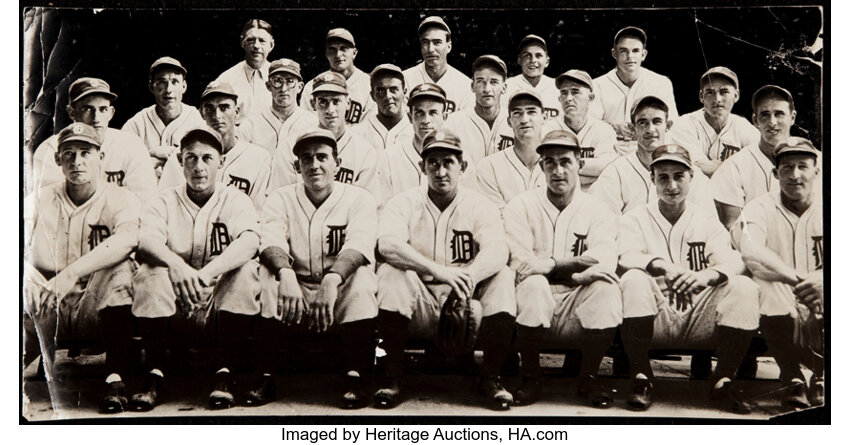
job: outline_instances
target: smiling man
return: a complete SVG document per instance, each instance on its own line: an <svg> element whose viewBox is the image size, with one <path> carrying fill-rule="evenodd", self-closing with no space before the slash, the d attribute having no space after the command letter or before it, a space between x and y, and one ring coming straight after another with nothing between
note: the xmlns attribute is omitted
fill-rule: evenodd
<svg viewBox="0 0 850 445"><path fill-rule="evenodd" d="M272 27L268 22L258 19L252 19L244 24L240 39L240 43L245 55L243 60L217 77L216 81L230 84L239 97L239 105L241 110L240 121L264 110L272 104L271 95L265 84L268 78L269 63L268 58L270 52L274 49L275 43L272 33Z"/></svg>
<svg viewBox="0 0 850 445"><path fill-rule="evenodd" d="M546 41L541 37L530 33L522 39L519 46L519 53L517 57L517 63L521 69L521 73L506 80L507 90L503 97L503 105L507 106L507 99L520 90L534 90L543 101L543 115L545 119L555 119L561 114L561 107L558 101L558 89L553 78L545 75L544 71L550 65L550 60Z"/></svg>

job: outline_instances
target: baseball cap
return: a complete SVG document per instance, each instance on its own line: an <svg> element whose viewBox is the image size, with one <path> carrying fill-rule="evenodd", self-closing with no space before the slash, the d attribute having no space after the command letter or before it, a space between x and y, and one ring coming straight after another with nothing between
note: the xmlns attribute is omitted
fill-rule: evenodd
<svg viewBox="0 0 850 445"><path fill-rule="evenodd" d="M299 136L293 146L292 150L293 154L297 156L298 153L308 142L313 141L322 142L328 144L335 152L337 149L337 142L333 133L328 130L320 128L315 128L304 133Z"/></svg>
<svg viewBox="0 0 850 445"><path fill-rule="evenodd" d="M535 101L539 107L543 107L541 98L535 91L528 89L520 89L512 94L509 99L508 104L508 109L510 110L515 101L521 98L529 98Z"/></svg>
<svg viewBox="0 0 850 445"><path fill-rule="evenodd" d="M460 140L458 136L449 131L442 130L438 131L433 131L426 136L423 142L423 148L420 154L420 156L424 159L429 152L439 149L452 151L459 154L463 153Z"/></svg>
<svg viewBox="0 0 850 445"><path fill-rule="evenodd" d="M403 79L404 77L403 72L400 67L393 64L387 64L381 64L375 67L370 74L370 76L373 80L379 73L389 73L395 76Z"/></svg>
<svg viewBox="0 0 850 445"><path fill-rule="evenodd" d="M281 72L289 73L297 77L298 79L303 80L300 70L300 64L292 60L287 58L283 58L271 62L269 69L269 76Z"/></svg>
<svg viewBox="0 0 850 445"><path fill-rule="evenodd" d="M561 83L566 80L572 80L586 85L592 92L593 88L592 79L590 75L586 72L581 70L575 69L571 69L557 76L555 83L557 88L560 88Z"/></svg>
<svg viewBox="0 0 850 445"><path fill-rule="evenodd" d="M776 95L784 98L793 106L794 102L792 94L786 89L776 85L765 85L760 88L753 94L751 104L753 111L755 112L757 104L761 101L762 98L771 95Z"/></svg>
<svg viewBox="0 0 850 445"><path fill-rule="evenodd" d="M799 137L791 137L788 141L778 144L776 148L774 159L774 164L778 166L779 158L784 155L797 154L805 154L818 157L820 153L809 140Z"/></svg>
<svg viewBox="0 0 850 445"><path fill-rule="evenodd" d="M648 95L643 97L634 103L630 111L630 117L632 122L634 122L635 116L639 110L647 106L653 105L661 109L666 113L669 113L669 108L665 102L661 99L655 96Z"/></svg>
<svg viewBox="0 0 850 445"><path fill-rule="evenodd" d="M426 97L432 98L444 103L447 102L446 94L444 90L436 84L430 83L424 83L415 87L411 92L408 103L411 103L415 100Z"/></svg>
<svg viewBox="0 0 850 445"><path fill-rule="evenodd" d="M571 132L560 130L555 130L546 134L536 150L537 154L542 154L543 149L556 147L574 150L581 150L580 143L575 135Z"/></svg>
<svg viewBox="0 0 850 445"><path fill-rule="evenodd" d="M199 125L186 132L180 140L180 147L183 148L196 141L201 141L209 144L221 153L223 150L223 143L219 133L206 125Z"/></svg>
<svg viewBox="0 0 850 445"><path fill-rule="evenodd" d="M161 67L170 67L174 68L185 76L187 73L186 69L178 60L171 57L165 56L166 57L161 57L154 61L150 68L149 73L151 76L157 70Z"/></svg>
<svg viewBox="0 0 850 445"><path fill-rule="evenodd" d="M73 82L69 88L69 102L72 104L86 96L94 94L100 94L109 97L111 101L117 100L117 95L115 93L111 92L109 84L103 80L98 78L82 77Z"/></svg>
<svg viewBox="0 0 850 445"><path fill-rule="evenodd" d="M450 29L446 23L441 17L437 16L429 16L424 19L420 24L418 28L418 34L422 34L423 30L429 27L437 27L443 29L448 33L451 34Z"/></svg>
<svg viewBox="0 0 850 445"><path fill-rule="evenodd" d="M737 90L739 87L739 81L737 75L733 71L728 68L721 66L717 66L709 69L701 76L700 81L701 86L708 80L713 77L723 77L731 81Z"/></svg>
<svg viewBox="0 0 850 445"><path fill-rule="evenodd" d="M200 100L203 101L210 96L215 95L222 95L226 96L231 97L235 100L238 100L238 96L230 84L225 82L213 81L208 84L201 95Z"/></svg>
<svg viewBox="0 0 850 445"><path fill-rule="evenodd" d="M519 47L520 51L530 44L539 44L544 50L548 52L547 42L541 37L537 35L533 34L529 34L523 38L520 42Z"/></svg>
<svg viewBox="0 0 850 445"><path fill-rule="evenodd" d="M342 28L335 28L328 31L326 38L326 43L331 40L334 39L342 40L346 42L351 44L352 47L356 47L355 41L353 36L351 32L346 29Z"/></svg>
<svg viewBox="0 0 850 445"><path fill-rule="evenodd" d="M676 144L668 144L657 147L652 153L650 167L660 162L666 161L679 163L684 165L691 169L692 165L688 151L684 148Z"/></svg>
<svg viewBox="0 0 850 445"><path fill-rule="evenodd" d="M614 41L614 47L621 38L628 37L634 37L640 40L645 47L647 40L647 36L645 32L640 28L633 26L628 26L621 29L615 34Z"/></svg>
<svg viewBox="0 0 850 445"><path fill-rule="evenodd" d="M342 74L331 71L327 71L317 76L313 81L313 89L312 94L315 95L320 92L331 92L335 93L348 94L346 79Z"/></svg>
<svg viewBox="0 0 850 445"><path fill-rule="evenodd" d="M96 129L89 125L83 123L75 122L64 128L58 135L58 146L61 152L62 145L69 142L78 141L89 143L99 149L102 144L102 140Z"/></svg>
<svg viewBox="0 0 850 445"><path fill-rule="evenodd" d="M472 65L472 70L473 72L478 69L483 65L495 66L504 77L507 77L507 68L505 62L497 56L493 55L482 55L475 59Z"/></svg>

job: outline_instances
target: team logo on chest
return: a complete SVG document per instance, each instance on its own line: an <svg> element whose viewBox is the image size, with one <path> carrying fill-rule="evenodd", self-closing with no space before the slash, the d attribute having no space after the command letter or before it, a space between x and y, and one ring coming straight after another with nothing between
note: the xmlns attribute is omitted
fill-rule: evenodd
<svg viewBox="0 0 850 445"><path fill-rule="evenodd" d="M228 184L234 186L238 189L245 193L246 195L249 194L250 189L251 185L247 179L242 178L229 174L230 180Z"/></svg>
<svg viewBox="0 0 850 445"><path fill-rule="evenodd" d="M335 176L335 180L342 183L351 184L353 183L354 176L354 172L352 170L342 167L341 166L339 170Z"/></svg>
<svg viewBox="0 0 850 445"><path fill-rule="evenodd" d="M689 247L689 250L687 254L687 259L689 263L689 268L693 271L700 271L708 267L708 263L705 254L705 242L695 242L693 243L687 243Z"/></svg>
<svg viewBox="0 0 850 445"><path fill-rule="evenodd" d="M105 171L107 178L107 182L111 183L115 183L119 186L123 186L123 181L125 177L125 172L122 170L112 172L110 171Z"/></svg>
<svg viewBox="0 0 850 445"><path fill-rule="evenodd" d="M587 250L586 241L587 235L585 234L583 235L574 233L576 240L571 248L571 252L574 257L580 256Z"/></svg>
<svg viewBox="0 0 850 445"><path fill-rule="evenodd" d="M447 99L446 108L446 112L449 113L453 113L456 109L456 104L454 101L448 100Z"/></svg>
<svg viewBox="0 0 850 445"><path fill-rule="evenodd" d="M812 252L814 257L816 269L823 269L823 236L812 236L813 245Z"/></svg>
<svg viewBox="0 0 850 445"><path fill-rule="evenodd" d="M88 238L88 245L90 250L92 250L101 242L110 236L110 231L108 227L103 225L93 225L89 224L90 232Z"/></svg>
<svg viewBox="0 0 850 445"><path fill-rule="evenodd" d="M226 224L219 222L213 222L212 227L210 241L210 256L218 255L222 253L225 248L230 244L230 239Z"/></svg>
<svg viewBox="0 0 850 445"><path fill-rule="evenodd" d="M328 247L328 256L337 256L345 242L347 225L333 226L328 226L329 231L326 240Z"/></svg>
<svg viewBox="0 0 850 445"><path fill-rule="evenodd" d="M552 108L543 108L543 113L544 119L548 119L555 118L559 115L559 110Z"/></svg>
<svg viewBox="0 0 850 445"><path fill-rule="evenodd" d="M721 143L722 148L720 153L720 157L721 161L725 161L728 158L741 150L741 148L739 147L723 143Z"/></svg>
<svg viewBox="0 0 850 445"><path fill-rule="evenodd" d="M349 106L347 110L345 119L347 123L351 124L355 124L360 122L362 115L363 106L359 103L355 101L351 100Z"/></svg>
<svg viewBox="0 0 850 445"><path fill-rule="evenodd" d="M502 151L515 145L515 139L507 136L501 135L498 143L497 146L498 151Z"/></svg>
<svg viewBox="0 0 850 445"><path fill-rule="evenodd" d="M450 247L452 251L452 264L467 263L475 257L475 243L471 232L452 230L453 234L452 240L450 242Z"/></svg>

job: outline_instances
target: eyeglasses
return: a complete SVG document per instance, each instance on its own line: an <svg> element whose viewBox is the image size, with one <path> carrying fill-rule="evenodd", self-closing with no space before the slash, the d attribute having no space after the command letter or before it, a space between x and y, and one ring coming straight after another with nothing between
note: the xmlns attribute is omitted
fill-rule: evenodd
<svg viewBox="0 0 850 445"><path fill-rule="evenodd" d="M285 85L289 88L293 87L297 84L298 80L291 77L287 78L274 77L270 79L270 83L276 88L280 88Z"/></svg>

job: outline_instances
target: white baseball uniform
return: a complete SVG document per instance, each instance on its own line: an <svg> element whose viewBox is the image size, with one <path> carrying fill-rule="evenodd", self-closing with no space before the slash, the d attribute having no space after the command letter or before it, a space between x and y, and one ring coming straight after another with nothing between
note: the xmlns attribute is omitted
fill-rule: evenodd
<svg viewBox="0 0 850 445"><path fill-rule="evenodd" d="M368 143L372 147L381 152L394 145L400 144L401 142L411 140L414 136L414 130L406 115L391 129L387 129L377 118L377 113L369 115L363 122L353 128L353 130L359 133Z"/></svg>
<svg viewBox="0 0 850 445"><path fill-rule="evenodd" d="M318 126L318 119L315 112L309 112L296 106L294 112L282 123L269 107L260 113L248 118L241 122L238 128L240 139L266 149L270 155L274 155L275 151L280 147L285 150L291 152L292 145L297 137L309 130Z"/></svg>
<svg viewBox="0 0 850 445"><path fill-rule="evenodd" d="M233 88L238 97L238 104L240 108L240 122L247 118L264 110L271 106L272 102L272 96L265 84L268 79L268 70L271 62L264 61L260 69L254 69L243 60L219 75L216 81L230 84Z"/></svg>
<svg viewBox="0 0 850 445"><path fill-rule="evenodd" d="M236 143L224 156L224 163L218 171L217 178L218 183L228 186L232 185L250 197L254 202L257 209L261 209L266 196L271 164L271 158L268 152L260 147L237 139ZM161 190L185 185L185 179L182 166L179 162L175 153L166 163L163 168L163 172L159 184Z"/></svg>
<svg viewBox="0 0 850 445"><path fill-rule="evenodd" d="M544 74L535 87L526 79L524 75L520 74L506 80L507 89L505 94L502 95L502 106L507 108L509 98L516 92L520 90L531 90L536 92L543 101L543 112L545 119L557 119L562 113L562 111L559 99L560 92L556 86L555 79Z"/></svg>
<svg viewBox="0 0 850 445"><path fill-rule="evenodd" d="M588 116L584 126L576 133L566 123L563 118L551 119L545 123L542 132L544 136L550 132L557 130L568 131L576 136L582 149L580 154L582 165L579 171L580 179L583 191L587 191L606 167L618 158L619 154L616 149L617 139L616 132L609 124L601 120Z"/></svg>
<svg viewBox="0 0 850 445"><path fill-rule="evenodd" d="M447 105L447 112L450 113L461 110L474 107L475 103L475 99L474 94L471 89L472 82L469 77L450 65L447 65L447 70L439 80L435 81L426 73L424 62L403 71L405 82L408 91L412 91L415 87L424 83L433 83L441 87L445 92L448 100Z"/></svg>
<svg viewBox="0 0 850 445"><path fill-rule="evenodd" d="M577 188L569 204L561 211L547 198L547 186L525 191L509 202L502 212L511 253L511 268L516 270L522 261L553 258L557 261L583 255L592 257L599 262L596 267L614 274L616 263L616 216L590 196ZM616 284L596 281L588 285L577 285L559 280L549 281L548 277L541 275L531 275L516 285L517 305L517 323L524 326L547 328L547 336L560 341L574 341L581 337L582 329L605 329L617 327L622 322L622 303L619 289Z"/></svg>
<svg viewBox="0 0 850 445"><path fill-rule="evenodd" d="M475 164L485 157L513 146L515 142L513 130L507 120L508 112L506 108L501 108L491 127L486 121L476 114L473 106L451 114L446 120L443 127L444 130L451 131L459 137L464 153L464 159Z"/></svg>
<svg viewBox="0 0 850 445"><path fill-rule="evenodd" d="M593 89L596 99L591 104L590 112L592 116L603 120L609 123L631 123L630 111L634 103L643 97L651 95L662 99L669 108L669 119L674 121L679 117L675 102L672 83L668 77L656 73L641 66L639 76L631 87L625 85L618 76L616 68L603 75L593 79Z"/></svg>
<svg viewBox="0 0 850 445"><path fill-rule="evenodd" d="M619 214L623 214L632 209L658 201L656 188L651 179L650 170L643 165L638 158L637 153L633 152L616 160L606 167L593 185L589 188L589 193L599 198L613 210ZM687 200L706 209L715 209L708 178L696 167L693 171L693 175Z"/></svg>
<svg viewBox="0 0 850 445"><path fill-rule="evenodd" d="M530 171L516 155L515 146L483 158L476 167L477 183L478 190L492 200L500 210L514 197L533 188L546 186L545 175L537 162Z"/></svg>
<svg viewBox="0 0 850 445"><path fill-rule="evenodd" d="M679 145L688 150L692 161L725 160L749 145L757 145L760 139L760 132L747 119L731 113L728 119L721 131L718 134L706 120L704 110L701 109L681 116L671 130L670 135L671 142Z"/></svg>
<svg viewBox="0 0 850 445"><path fill-rule="evenodd" d="M348 184L336 183L330 195L316 208L308 197L301 182L277 189L269 195L262 213L261 252L269 247L278 247L288 254L300 287L308 304L315 300L322 279L330 270L340 252L348 249L361 253L371 265L359 267L340 287L340 293L334 308L335 323L344 323L377 317L378 309L375 297L377 286L373 270L376 235L378 225L375 199L365 190ZM281 317L267 311L266 306L276 311L278 281L263 267L263 298L264 304L263 315Z"/></svg>
<svg viewBox="0 0 850 445"><path fill-rule="evenodd" d="M688 347L711 346L716 325L745 330L755 330L759 324L758 302L755 282L743 275L745 268L739 252L733 250L729 233L720 222L714 209L697 207L687 202L684 212L673 225L660 213L657 201L631 210L620 218L618 239L619 265L626 270L620 281L623 298L624 314L626 318L656 316L653 342L669 347L675 346ZM661 259L697 272L711 268L727 278L725 282L691 294L692 304L679 310L663 277L652 278L645 270L654 259Z"/></svg>
<svg viewBox="0 0 850 445"><path fill-rule="evenodd" d="M130 132L140 137L148 148L150 155L162 158L167 156L180 145L180 140L187 131L198 126L204 125L204 121L197 109L184 103L181 107L181 114L167 125L161 119L156 112L156 105L152 105L138 112L124 124L121 130Z"/></svg>
<svg viewBox="0 0 850 445"><path fill-rule="evenodd" d="M115 183L119 186L125 186L143 202L156 195L157 191L157 180L147 147L139 137L132 133L111 128L107 128L100 151L105 154L101 164L103 178L108 182ZM53 135L42 143L36 150L33 159L33 178L34 190L47 185L65 182L65 177L60 166L56 164L54 156L58 147L58 135Z"/></svg>
<svg viewBox="0 0 850 445"><path fill-rule="evenodd" d="M377 111L375 103L370 94L371 90L370 75L355 67L350 77L346 79L349 101L349 106L344 117L349 126L364 121L367 117L376 113ZM306 110L312 112L315 116L315 108L311 105L310 101L312 97L313 85L313 80L306 83L301 94L300 106Z"/></svg>

